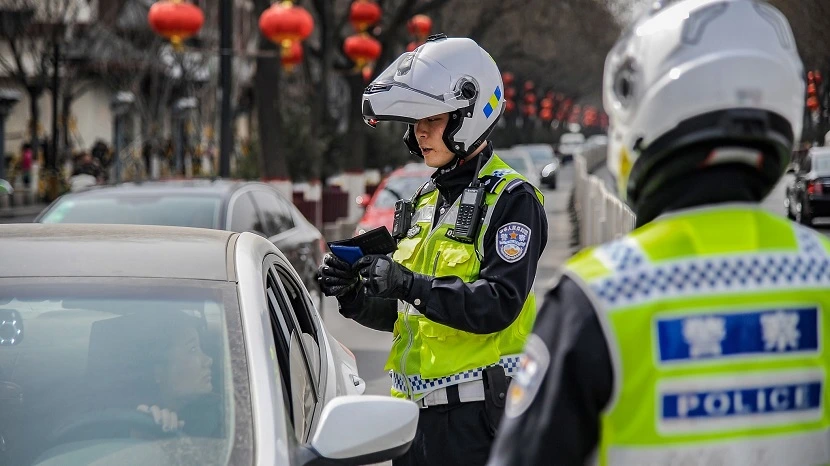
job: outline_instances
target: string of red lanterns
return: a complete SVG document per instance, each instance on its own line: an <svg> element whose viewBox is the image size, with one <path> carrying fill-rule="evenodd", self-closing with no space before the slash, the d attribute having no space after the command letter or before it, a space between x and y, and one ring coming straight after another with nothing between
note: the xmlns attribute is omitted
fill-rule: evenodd
<svg viewBox="0 0 830 466"><path fill-rule="evenodd" d="M382 51L382 45L366 31L382 19L382 8L373 0L356 0L351 3L349 14L349 21L357 32L345 39L343 46L343 52L355 65L355 69L361 71L363 77L367 82L371 77L372 71L372 63L378 59Z"/></svg>
<svg viewBox="0 0 830 466"><path fill-rule="evenodd" d="M305 8L293 4L292 0L287 0L274 4L263 12L259 20L259 27L262 34L281 48L281 63L286 71L291 71L293 67L301 62L303 56L301 43L311 34L314 28L314 21L312 16Z"/></svg>

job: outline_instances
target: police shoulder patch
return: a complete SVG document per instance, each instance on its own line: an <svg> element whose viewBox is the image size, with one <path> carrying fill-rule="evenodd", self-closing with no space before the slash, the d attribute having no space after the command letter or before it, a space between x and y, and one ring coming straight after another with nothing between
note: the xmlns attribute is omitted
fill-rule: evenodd
<svg viewBox="0 0 830 466"><path fill-rule="evenodd" d="M537 334L531 334L527 339L524 351L519 363L519 370L509 386L505 410L505 416L512 418L520 416L529 408L538 392L542 382L547 372L550 360L550 354L543 340Z"/></svg>
<svg viewBox="0 0 830 466"><path fill-rule="evenodd" d="M505 261L509 263L513 263L522 259L525 255L529 247L531 231L526 225L518 222L512 222L502 226L497 230L496 241L496 247L498 255Z"/></svg>

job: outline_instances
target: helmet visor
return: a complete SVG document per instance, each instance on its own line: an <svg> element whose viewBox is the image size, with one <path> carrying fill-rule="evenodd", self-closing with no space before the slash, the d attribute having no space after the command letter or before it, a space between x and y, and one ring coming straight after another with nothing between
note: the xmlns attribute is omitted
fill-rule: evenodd
<svg viewBox="0 0 830 466"><path fill-rule="evenodd" d="M366 87L363 96L363 110L364 120L373 127L377 121L390 120L412 123L420 119L457 110L471 105L474 99L463 97L462 86L466 81L462 79L455 83L449 71L438 63L419 56L417 50L403 54Z"/></svg>

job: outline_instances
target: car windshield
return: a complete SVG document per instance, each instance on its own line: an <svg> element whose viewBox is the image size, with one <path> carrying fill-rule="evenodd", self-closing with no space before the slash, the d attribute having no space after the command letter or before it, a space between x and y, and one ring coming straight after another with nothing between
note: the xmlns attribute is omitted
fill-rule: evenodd
<svg viewBox="0 0 830 466"><path fill-rule="evenodd" d="M526 158L521 156L508 153L499 153L499 158L501 158L505 163L518 172L522 174L526 174L530 173L533 169L533 167L530 167Z"/></svg>
<svg viewBox="0 0 830 466"><path fill-rule="evenodd" d="M552 152L541 149L528 148L527 151L530 155L534 163L538 167L542 167L554 161L555 158Z"/></svg>
<svg viewBox="0 0 830 466"><path fill-rule="evenodd" d="M411 176L407 175L397 176L391 176L377 196L373 204L375 208L381 208L385 209L394 208L395 202L400 199L409 198L429 179L429 175L424 174L419 176Z"/></svg>
<svg viewBox="0 0 830 466"><path fill-rule="evenodd" d="M221 203L220 197L171 194L163 195L115 195L109 198L85 196L70 196L58 201L56 205L48 211L41 220L42 223L85 223L159 225L205 228L219 228L219 218Z"/></svg>
<svg viewBox="0 0 830 466"><path fill-rule="evenodd" d="M231 374L229 341L240 341L236 292L232 284L189 280L129 279L14 279L0 279L0 433L4 448L0 449L0 464L29 465L121 465L125 464L186 465L226 465L235 440L246 434L237 420L241 403L234 404L234 378ZM166 421L155 421L154 411L166 416Z"/></svg>

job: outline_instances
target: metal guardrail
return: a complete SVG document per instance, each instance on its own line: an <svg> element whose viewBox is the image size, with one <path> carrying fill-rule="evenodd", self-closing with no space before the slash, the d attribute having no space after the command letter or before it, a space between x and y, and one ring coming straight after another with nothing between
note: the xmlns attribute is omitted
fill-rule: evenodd
<svg viewBox="0 0 830 466"><path fill-rule="evenodd" d="M574 199L576 215L579 227L579 247L582 248L607 242L619 238L634 229L636 217L629 207L607 188L605 183L598 177L590 174L606 161L607 148L603 145L592 148L582 154L574 155Z"/></svg>

